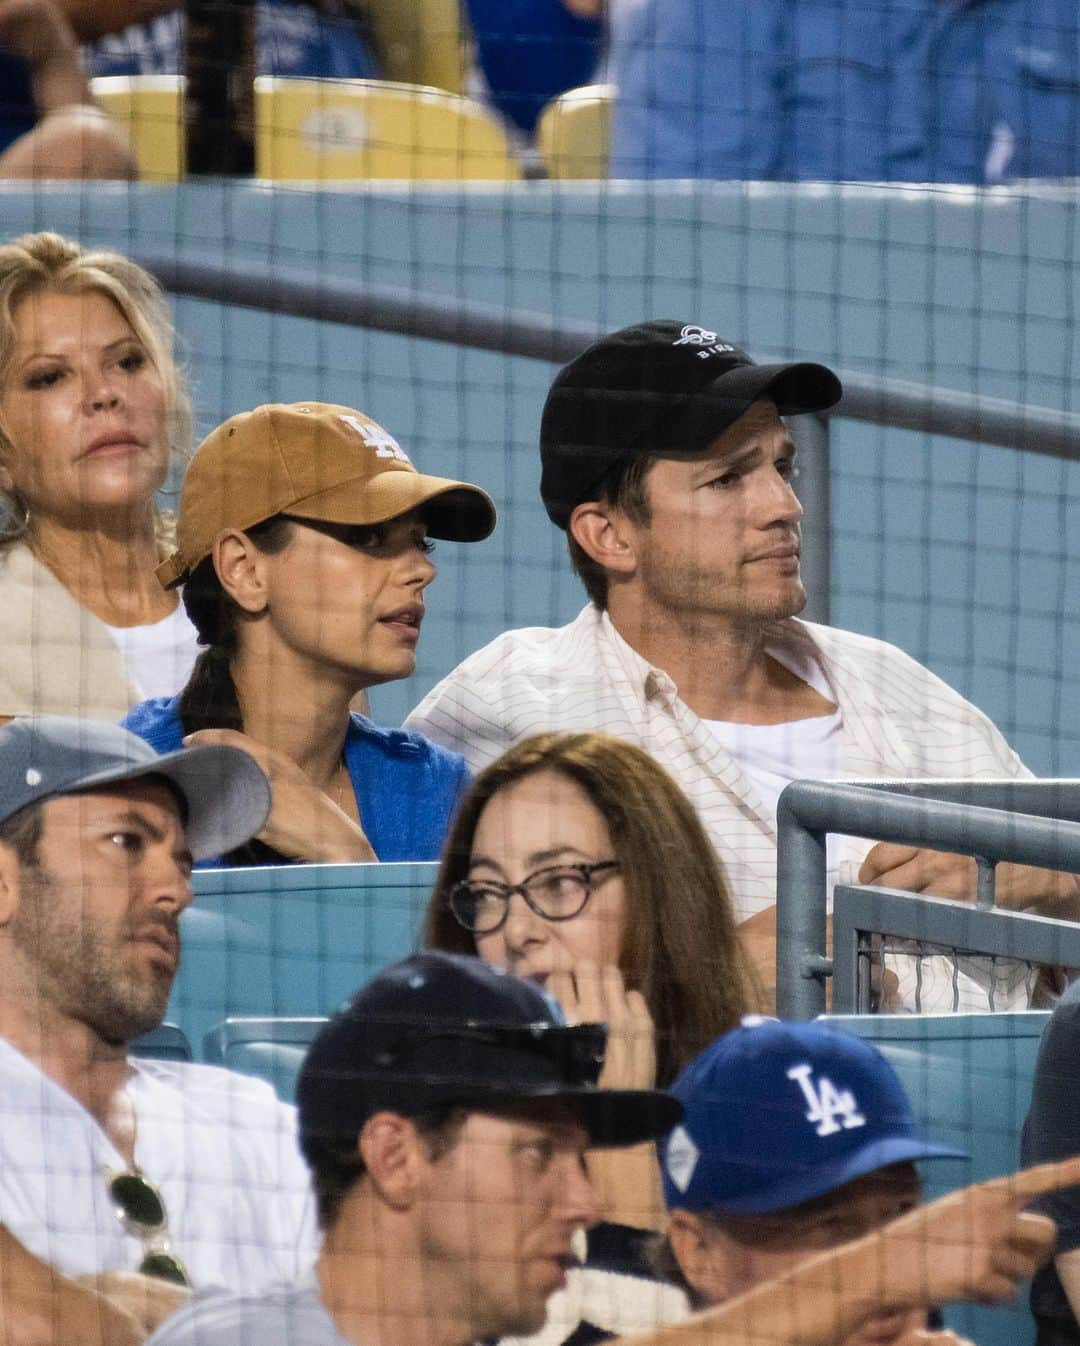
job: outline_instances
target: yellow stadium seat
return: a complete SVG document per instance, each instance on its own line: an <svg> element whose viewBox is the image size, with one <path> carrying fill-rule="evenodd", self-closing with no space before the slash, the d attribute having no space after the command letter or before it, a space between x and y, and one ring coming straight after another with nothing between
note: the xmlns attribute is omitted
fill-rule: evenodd
<svg viewBox="0 0 1080 1346"><path fill-rule="evenodd" d="M101 76L91 79L91 90L95 99L112 117L126 128L142 179L149 181L172 182L183 178L186 159L183 104L183 77L178 75L141 75L137 76Z"/></svg>
<svg viewBox="0 0 1080 1346"><path fill-rule="evenodd" d="M466 72L466 45L460 11L460 0L365 0L364 8L371 23L382 73L390 80L432 86L459 93L463 91Z"/></svg>
<svg viewBox="0 0 1080 1346"><path fill-rule="evenodd" d="M610 151L612 111L616 89L612 84L597 84L571 89L551 101L545 108L538 122L537 143L550 177L569 179L603 178L607 176Z"/></svg>
<svg viewBox="0 0 1080 1346"><path fill-rule="evenodd" d="M261 76L255 80L256 143L256 176L277 181L339 181L352 179L461 180L518 180L523 174L510 153L503 131L478 103L440 89L382 81L290 79Z"/></svg>

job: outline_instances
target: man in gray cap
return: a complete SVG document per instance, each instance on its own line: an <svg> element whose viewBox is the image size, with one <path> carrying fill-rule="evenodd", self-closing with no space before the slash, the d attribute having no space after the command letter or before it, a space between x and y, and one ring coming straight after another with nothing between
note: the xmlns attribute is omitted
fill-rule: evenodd
<svg viewBox="0 0 1080 1346"><path fill-rule="evenodd" d="M546 400L540 430L541 494L548 516L567 535L571 559L591 601L573 622L559 629L510 630L462 662L412 712L406 726L462 753L475 773L520 739L542 731L602 729L640 745L668 769L694 803L726 869L743 937L767 986L775 975L776 804L784 786L797 779L958 777L1019 778L1031 775L986 716L897 647L855 633L797 620L807 600L800 572L802 507L796 493L796 447L783 417L828 410L842 397L840 381L817 363L757 364L734 343L698 324L657 319L603 336L557 374ZM911 891L974 898L975 862L939 852L834 837L830 844L830 886L841 875ZM918 983L922 1010L966 1008L985 1010L990 976L998 1009L1027 1007L1027 966L1008 960L953 969L951 960L927 960L919 980L911 959L900 969L911 1004ZM1029 867L999 866L998 903L1067 917L1079 912L1075 878Z"/></svg>
<svg viewBox="0 0 1080 1346"><path fill-rule="evenodd" d="M207 747L160 755L120 726L58 717L16 720L0 729L0 1182L0 1224L4 1233L64 1277L127 1272L188 1285L253 1286L294 1273L309 1261L315 1248L304 1167L295 1146L293 1114L265 1084L204 1066L132 1058L127 1045L162 1022L180 956L179 917L191 901L192 862L242 843L261 826L270 805L267 779L248 755L233 748Z"/></svg>

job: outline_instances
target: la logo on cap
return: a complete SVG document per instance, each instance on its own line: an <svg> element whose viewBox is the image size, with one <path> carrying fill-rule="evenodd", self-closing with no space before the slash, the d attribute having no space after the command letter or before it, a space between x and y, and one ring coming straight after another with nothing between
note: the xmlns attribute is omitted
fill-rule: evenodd
<svg viewBox="0 0 1080 1346"><path fill-rule="evenodd" d="M838 1091L827 1076L820 1075L815 1083L812 1064L804 1063L787 1070L787 1078L797 1082L808 1105L807 1120L816 1125L816 1134L820 1137L825 1137L843 1130L858 1128L866 1124L866 1117L859 1111L857 1101L851 1090Z"/></svg>

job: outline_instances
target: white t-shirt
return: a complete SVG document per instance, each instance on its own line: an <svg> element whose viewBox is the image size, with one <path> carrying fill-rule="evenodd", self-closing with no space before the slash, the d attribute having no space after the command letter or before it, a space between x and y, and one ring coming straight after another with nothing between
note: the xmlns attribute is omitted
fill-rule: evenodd
<svg viewBox="0 0 1080 1346"><path fill-rule="evenodd" d="M119 649L130 679L144 698L172 697L183 688L189 677L199 652L197 633L181 601L172 613L156 623L126 627L117 627L106 624L106 628Z"/></svg>
<svg viewBox="0 0 1080 1346"><path fill-rule="evenodd" d="M753 784L775 824L779 795L786 786L796 780L828 780L843 777L844 746L842 713L838 708L831 714L775 724L760 725L706 719L702 722L733 757ZM774 646L766 646L766 653L828 700L835 703L836 696L821 666L802 652ZM829 890L837 882L839 835L830 833L826 843Z"/></svg>
<svg viewBox="0 0 1080 1346"><path fill-rule="evenodd" d="M217 1285L245 1293L298 1275L312 1266L318 1246L309 1176L296 1142L294 1109L280 1102L265 1082L211 1066L133 1059L128 1087L136 1115L135 1158L141 1172L157 1187L165 1203L171 1249L181 1258L196 1289ZM123 1227L108 1192L109 1176L128 1170L128 1165L84 1106L5 1040L0 1039L0 1222L32 1252L66 1275L137 1269L145 1252L142 1241Z"/></svg>

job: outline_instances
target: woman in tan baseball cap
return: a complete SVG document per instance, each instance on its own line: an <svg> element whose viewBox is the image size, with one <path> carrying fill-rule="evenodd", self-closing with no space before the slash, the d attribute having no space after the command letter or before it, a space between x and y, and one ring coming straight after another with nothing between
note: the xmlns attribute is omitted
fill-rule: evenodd
<svg viewBox="0 0 1080 1346"><path fill-rule="evenodd" d="M352 699L365 688L412 674L427 588L435 576L429 538L478 542L494 529L495 509L486 493L469 484L420 474L390 434L361 412L333 404L266 405L233 417L211 433L194 455L181 493L176 550L156 571L165 589L183 583L183 602L205 648L180 695L143 702L123 722L161 752L185 742L235 744L252 754L271 778L274 800L269 820L256 841L220 861L236 865L282 861L398 861L435 859L467 776L463 758L411 732L381 728L349 709Z"/></svg>

